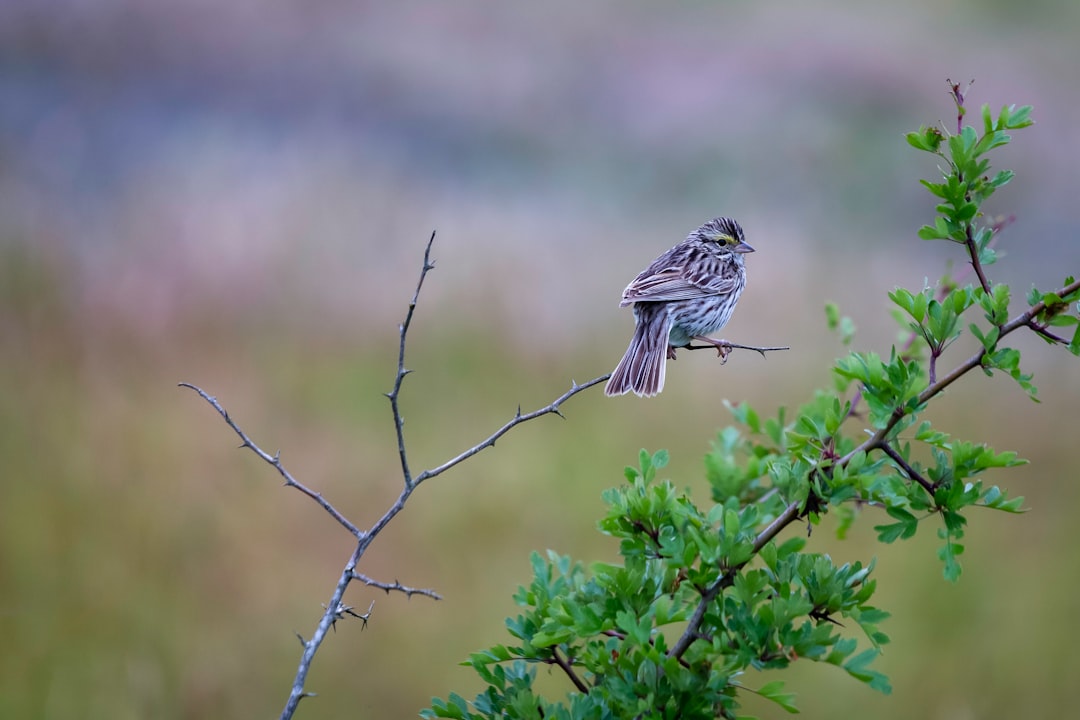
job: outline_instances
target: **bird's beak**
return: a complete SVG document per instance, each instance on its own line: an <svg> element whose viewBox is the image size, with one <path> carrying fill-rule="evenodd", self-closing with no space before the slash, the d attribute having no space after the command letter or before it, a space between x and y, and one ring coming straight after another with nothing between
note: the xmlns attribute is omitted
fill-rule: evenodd
<svg viewBox="0 0 1080 720"><path fill-rule="evenodd" d="M755 251L754 248L745 242L742 242L734 248L734 252L739 253L750 253Z"/></svg>

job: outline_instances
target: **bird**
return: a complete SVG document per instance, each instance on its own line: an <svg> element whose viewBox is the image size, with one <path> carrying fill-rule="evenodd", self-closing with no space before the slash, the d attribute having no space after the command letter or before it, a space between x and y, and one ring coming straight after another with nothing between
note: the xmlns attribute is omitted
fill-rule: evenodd
<svg viewBox="0 0 1080 720"><path fill-rule="evenodd" d="M726 217L717 217L705 223L654 261L631 282L623 292L620 307L632 305L636 326L627 351L613 372L605 388L605 395L614 396L632 392L641 397L651 397L661 392L665 381L666 359L675 359L675 348L687 346L694 339L716 346L721 358L731 350L723 341L706 337L726 325L746 284L745 254L755 251L745 240L744 231L736 220Z"/></svg>

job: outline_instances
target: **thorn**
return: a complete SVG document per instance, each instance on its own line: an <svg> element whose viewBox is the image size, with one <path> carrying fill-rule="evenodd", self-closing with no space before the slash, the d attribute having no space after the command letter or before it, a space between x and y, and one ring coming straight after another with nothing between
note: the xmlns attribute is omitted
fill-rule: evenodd
<svg viewBox="0 0 1080 720"><path fill-rule="evenodd" d="M387 392L382 394L384 395L384 396L391 400L395 399L395 394L392 392Z"/></svg>
<svg viewBox="0 0 1080 720"><path fill-rule="evenodd" d="M515 417L516 420L520 420L522 416L521 406L520 403L517 407L517 409Z"/></svg>
<svg viewBox="0 0 1080 720"><path fill-rule="evenodd" d="M411 369L407 369L403 368L400 372L400 376L403 377L413 372Z"/></svg>
<svg viewBox="0 0 1080 720"><path fill-rule="evenodd" d="M303 647L306 649L307 647L307 643L299 632L294 633L298 639Z"/></svg>
<svg viewBox="0 0 1080 720"><path fill-rule="evenodd" d="M274 463L276 464L280 463L281 451L279 450L281 449L277 450L273 458L274 459Z"/></svg>
<svg viewBox="0 0 1080 720"><path fill-rule="evenodd" d="M565 420L566 418L558 408L557 406L553 406L551 410L552 413Z"/></svg>

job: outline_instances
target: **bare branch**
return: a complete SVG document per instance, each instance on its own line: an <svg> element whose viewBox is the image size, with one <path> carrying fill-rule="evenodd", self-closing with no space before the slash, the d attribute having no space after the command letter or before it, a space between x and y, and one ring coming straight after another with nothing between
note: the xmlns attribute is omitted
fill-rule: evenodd
<svg viewBox="0 0 1080 720"><path fill-rule="evenodd" d="M717 349L719 345L729 349L742 349L755 351L762 355L762 357L766 357L765 352L776 351L790 350L790 346L767 346L761 347L744 345L722 341L717 341L718 345L688 345L680 349L690 350Z"/></svg>
<svg viewBox="0 0 1080 720"><path fill-rule="evenodd" d="M404 367L407 335L419 298L420 292L428 272L435 268L430 259L431 250L436 234L433 230L425 249L423 264L414 294L407 311L405 319L399 326L399 347L397 372L392 390L387 395L391 405L397 438L399 455L405 486L409 487L412 483L412 478L408 463L403 431L404 420L401 414L398 400L403 380L410 371Z"/></svg>
<svg viewBox="0 0 1080 720"><path fill-rule="evenodd" d="M457 465L483 450L494 445L496 441L514 427L521 424L548 414L555 414L561 417L560 406L573 396L610 378L609 373L580 384L572 382L571 388L553 402L548 405L526 414L522 414L519 407L517 412L513 418L481 442L438 466L420 473L413 484L417 485L423 481L436 476Z"/></svg>
<svg viewBox="0 0 1080 720"><path fill-rule="evenodd" d="M325 610L311 639L305 643L302 655L289 697L280 716L280 720L289 720L294 714L301 699L312 694L305 692L304 688L312 660L326 636L338 619L338 609L342 607L344 594L352 578L352 570L363 553L363 549L370 543L370 536L362 536L336 585L331 599L325 606Z"/></svg>
<svg viewBox="0 0 1080 720"><path fill-rule="evenodd" d="M342 601L349 582L356 580L388 592L395 591L404 593L408 598L417 593L437 600L442 597L433 590L406 586L396 581L389 583L380 582L356 571L356 566L374 539L403 508L411 494L421 482L441 474L494 444L501 437L518 425L548 414L562 415L560 409L562 404L575 395L610 378L610 373L582 384L572 383L570 388L550 404L524 415L519 406L513 418L481 442L438 466L413 477L410 469L403 429L404 423L399 404L399 397L404 378L410 371L404 367L407 336L427 273L434 268L431 252L435 236L433 231L425 248L423 264L416 287L404 320L399 327L398 363L392 390L386 394L390 401L403 477L403 486L398 498L366 533L349 521L318 493L311 490L296 480L281 463L280 454L270 455L251 440L214 397L189 382L179 385L195 391L214 408L241 439L243 447L249 448L264 461L273 466L284 479L287 486L295 488L317 502L357 539L357 543L339 578L332 595L311 638L307 641L297 632L303 650L289 697L280 717L285 720L292 717L301 699L315 695L304 690L307 676L316 653L330 631L336 628L336 622L347 617L359 618L366 625L372 609L361 615ZM584 693L586 689L567 663L561 662L556 653L557 661Z"/></svg>
<svg viewBox="0 0 1080 720"><path fill-rule="evenodd" d="M274 467L285 480L285 485L296 489L315 501L354 536L358 538L362 536L362 531L353 524L331 505L321 494L310 489L296 480L285 468L280 460L280 451L272 456L264 451L250 439L219 403L217 399L191 383L183 382L178 385L193 390L211 405L242 440L241 447L248 448L266 462Z"/></svg>
<svg viewBox="0 0 1080 720"><path fill-rule="evenodd" d="M392 583L384 583L373 579L363 574L353 571L352 578L369 586L376 587L383 590L388 594L392 591L396 591L404 593L410 600L412 595L417 594L429 597L435 600L441 600L442 596L433 590L429 589L419 589L403 585L396 580Z"/></svg>

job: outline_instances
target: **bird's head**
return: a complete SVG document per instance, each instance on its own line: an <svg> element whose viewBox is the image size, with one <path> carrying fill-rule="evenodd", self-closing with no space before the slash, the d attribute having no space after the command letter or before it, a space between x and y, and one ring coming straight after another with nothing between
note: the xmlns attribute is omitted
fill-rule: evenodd
<svg viewBox="0 0 1080 720"><path fill-rule="evenodd" d="M718 245L717 250L721 252L746 253L754 252L754 248L746 243L743 229L736 220L726 217L717 217L707 222L691 234L689 238L695 238L703 242Z"/></svg>

